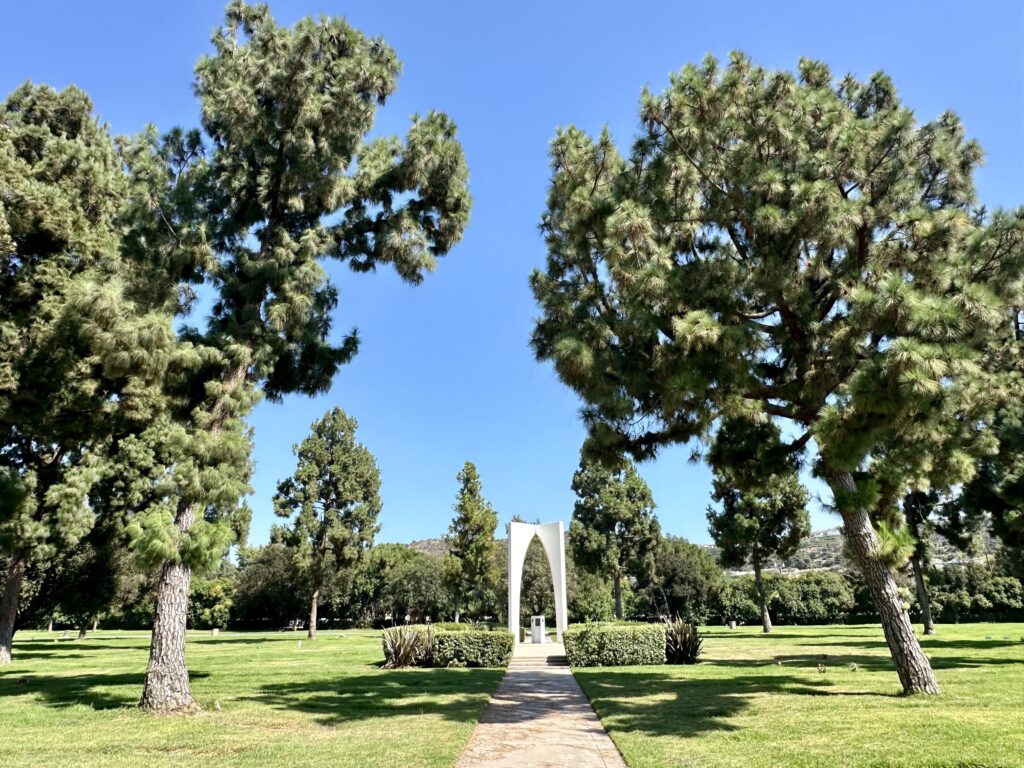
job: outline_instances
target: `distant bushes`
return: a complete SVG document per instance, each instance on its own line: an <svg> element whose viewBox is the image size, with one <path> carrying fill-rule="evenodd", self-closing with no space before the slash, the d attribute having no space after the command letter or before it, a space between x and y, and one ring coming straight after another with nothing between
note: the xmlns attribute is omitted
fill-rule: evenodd
<svg viewBox="0 0 1024 768"><path fill-rule="evenodd" d="M626 666L650 664L664 664L666 660L666 629L664 624L618 623L594 622L596 623L571 625L563 634L566 655L569 665L576 667L609 666Z"/></svg>
<svg viewBox="0 0 1024 768"><path fill-rule="evenodd" d="M482 628L463 624L443 624L439 625L402 625L385 629L382 634L382 648L385 658L385 668L396 668L413 666L426 667L503 667L508 665L514 646L514 636L506 630Z"/></svg>

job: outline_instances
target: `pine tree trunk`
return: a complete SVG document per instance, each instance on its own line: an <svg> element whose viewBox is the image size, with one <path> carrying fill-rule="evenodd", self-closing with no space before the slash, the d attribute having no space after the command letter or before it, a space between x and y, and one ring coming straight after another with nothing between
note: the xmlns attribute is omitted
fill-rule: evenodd
<svg viewBox="0 0 1024 768"><path fill-rule="evenodd" d="M312 594L309 621L309 625L307 635L309 640L315 640L317 636L318 609L319 587L317 586Z"/></svg>
<svg viewBox="0 0 1024 768"><path fill-rule="evenodd" d="M48 634L49 633L53 631L53 624L54 622L52 614L48 619L47 630Z"/></svg>
<svg viewBox="0 0 1024 768"><path fill-rule="evenodd" d="M622 620L623 616L622 598L621 575L617 570L613 576L614 604L615 602L615 616L618 620Z"/></svg>
<svg viewBox="0 0 1024 768"><path fill-rule="evenodd" d="M918 601L921 608L924 631L925 635L931 635L935 634L935 629L933 621L929 597L919 556L915 553L911 558L911 562L913 570Z"/></svg>
<svg viewBox="0 0 1024 768"><path fill-rule="evenodd" d="M81 623L76 640L82 640L86 638L88 629L87 630L88 621L86 620Z"/></svg>
<svg viewBox="0 0 1024 768"><path fill-rule="evenodd" d="M8 567L2 598L0 598L0 666L11 663L12 657L12 646L22 581L27 568L27 561L23 554L14 556Z"/></svg>
<svg viewBox="0 0 1024 768"><path fill-rule="evenodd" d="M857 491L853 476L848 472L835 470L825 465L825 478L832 489L844 524L844 536L869 588L875 607L879 614L888 647L905 694L938 694L940 690L928 659L922 651L908 614L899 595L897 584L893 575L879 557L879 541L867 512L862 508L838 502L843 497L850 497Z"/></svg>
<svg viewBox="0 0 1024 768"><path fill-rule="evenodd" d="M96 632L98 628L98 617L94 617L92 624L92 632Z"/></svg>
<svg viewBox="0 0 1024 768"><path fill-rule="evenodd" d="M454 622L456 623L460 623L460 616L461 618L460 610L458 606L455 607L454 616Z"/></svg>
<svg viewBox="0 0 1024 768"><path fill-rule="evenodd" d="M755 555L753 562L755 581L755 586L758 598L761 614L762 625L764 633L771 633L773 628L768 608L767 600L764 592L760 562L760 558Z"/></svg>
<svg viewBox="0 0 1024 768"><path fill-rule="evenodd" d="M157 588L157 597L149 660L140 707L145 710L157 713L172 713L193 711L200 708L191 695L185 656L187 613L192 568L181 562L164 562ZM179 530L186 531L191 527L195 513L191 506L183 503L179 508L175 522Z"/></svg>

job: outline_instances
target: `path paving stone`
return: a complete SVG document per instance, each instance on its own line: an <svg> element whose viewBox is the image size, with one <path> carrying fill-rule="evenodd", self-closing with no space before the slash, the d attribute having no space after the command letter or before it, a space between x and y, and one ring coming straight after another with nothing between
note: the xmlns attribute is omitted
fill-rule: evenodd
<svg viewBox="0 0 1024 768"><path fill-rule="evenodd" d="M518 644L507 672L460 758L455 768L625 768L624 762L579 686L565 660L563 644L558 643L540 644Z"/></svg>

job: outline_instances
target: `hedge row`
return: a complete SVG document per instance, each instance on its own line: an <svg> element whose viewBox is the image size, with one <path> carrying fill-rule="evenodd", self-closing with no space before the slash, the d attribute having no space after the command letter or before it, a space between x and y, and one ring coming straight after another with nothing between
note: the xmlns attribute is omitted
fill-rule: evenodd
<svg viewBox="0 0 1024 768"><path fill-rule="evenodd" d="M514 637L510 631L475 630L444 630L434 631L434 649L433 654L434 666L443 667L507 667L512 655L514 646Z"/></svg>
<svg viewBox="0 0 1024 768"><path fill-rule="evenodd" d="M666 630L664 624L596 622L571 626L563 633L567 662L574 667L609 666L625 666L666 663Z"/></svg>
<svg viewBox="0 0 1024 768"><path fill-rule="evenodd" d="M463 624L447 625L406 625L386 631L382 641L386 664L390 667L399 667L408 665L442 667L506 667L510 661L514 646L514 637L510 631L482 629ZM388 632L400 631L414 639L415 649L395 656L395 645L388 643Z"/></svg>

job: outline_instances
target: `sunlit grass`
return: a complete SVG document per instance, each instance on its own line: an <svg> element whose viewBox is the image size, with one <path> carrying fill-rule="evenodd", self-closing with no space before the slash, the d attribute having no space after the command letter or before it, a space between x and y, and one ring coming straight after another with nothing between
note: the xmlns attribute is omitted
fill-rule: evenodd
<svg viewBox="0 0 1024 768"><path fill-rule="evenodd" d="M1024 624L978 624L957 626L939 625L937 636L922 639L945 693L938 697L903 697L879 627L780 627L765 637L757 627L707 629L703 661L699 665L576 670L576 675L631 768L673 766L766 768L890 766L925 767L1024 766Z"/></svg>
<svg viewBox="0 0 1024 768"><path fill-rule="evenodd" d="M390 671L381 669L380 633L369 631L323 632L315 643L293 633L251 633L191 634L187 651L194 695L203 707L202 714L186 717L152 716L136 710L148 653L148 634L104 632L84 641L53 641L59 635L27 631L16 635L13 664L0 673L0 766L147 766L209 765L217 768L267 766L338 768L346 766L452 766L502 675L501 670L429 669Z"/></svg>

